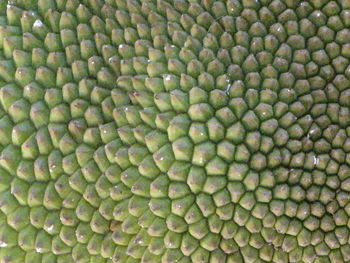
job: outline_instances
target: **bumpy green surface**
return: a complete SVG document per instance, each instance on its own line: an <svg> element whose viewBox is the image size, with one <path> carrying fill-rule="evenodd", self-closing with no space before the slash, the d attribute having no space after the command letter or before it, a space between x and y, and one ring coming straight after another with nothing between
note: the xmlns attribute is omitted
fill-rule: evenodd
<svg viewBox="0 0 350 263"><path fill-rule="evenodd" d="M0 263L138 263L227 263L350 262L349 230L350 226L350 0L329 1L325 0L300 1L294 0L231 0L225 1L201 0L13 0L0 3Z"/></svg>

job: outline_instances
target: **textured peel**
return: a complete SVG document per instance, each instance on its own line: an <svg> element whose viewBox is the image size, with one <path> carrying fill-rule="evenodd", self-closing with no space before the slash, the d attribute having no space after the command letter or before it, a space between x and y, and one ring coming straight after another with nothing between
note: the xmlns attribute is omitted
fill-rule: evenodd
<svg viewBox="0 0 350 263"><path fill-rule="evenodd" d="M149 0L41 0L35 1L13 0L0 3L0 263L108 263L183 263L350 262L349 224L350 210L350 110L350 1L234 0L223 1Z"/></svg>

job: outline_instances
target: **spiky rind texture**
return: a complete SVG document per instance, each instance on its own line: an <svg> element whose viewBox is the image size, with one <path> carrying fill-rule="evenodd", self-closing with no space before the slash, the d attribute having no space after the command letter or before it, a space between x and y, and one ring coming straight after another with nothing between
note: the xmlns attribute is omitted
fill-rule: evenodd
<svg viewBox="0 0 350 263"><path fill-rule="evenodd" d="M226 1L202 0L3 0L0 4L0 263L227 263L350 262L349 228L350 204L350 66L350 1L310 0L230 0Z"/></svg>

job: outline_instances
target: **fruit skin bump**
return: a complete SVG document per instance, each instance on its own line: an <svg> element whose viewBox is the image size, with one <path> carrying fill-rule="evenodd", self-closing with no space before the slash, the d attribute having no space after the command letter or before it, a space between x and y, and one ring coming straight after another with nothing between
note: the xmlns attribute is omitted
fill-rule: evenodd
<svg viewBox="0 0 350 263"><path fill-rule="evenodd" d="M0 0L0 263L314 263L350 263L350 0L118 0Z"/></svg>

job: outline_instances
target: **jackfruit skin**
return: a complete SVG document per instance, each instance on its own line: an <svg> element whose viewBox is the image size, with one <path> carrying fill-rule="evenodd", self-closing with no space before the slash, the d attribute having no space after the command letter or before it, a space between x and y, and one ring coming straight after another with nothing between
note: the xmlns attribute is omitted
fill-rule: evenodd
<svg viewBox="0 0 350 263"><path fill-rule="evenodd" d="M105 0L13 0L0 3L0 263L175 263L227 263L350 262L350 194L350 66L350 1L245 0L214 1L210 0Z"/></svg>

